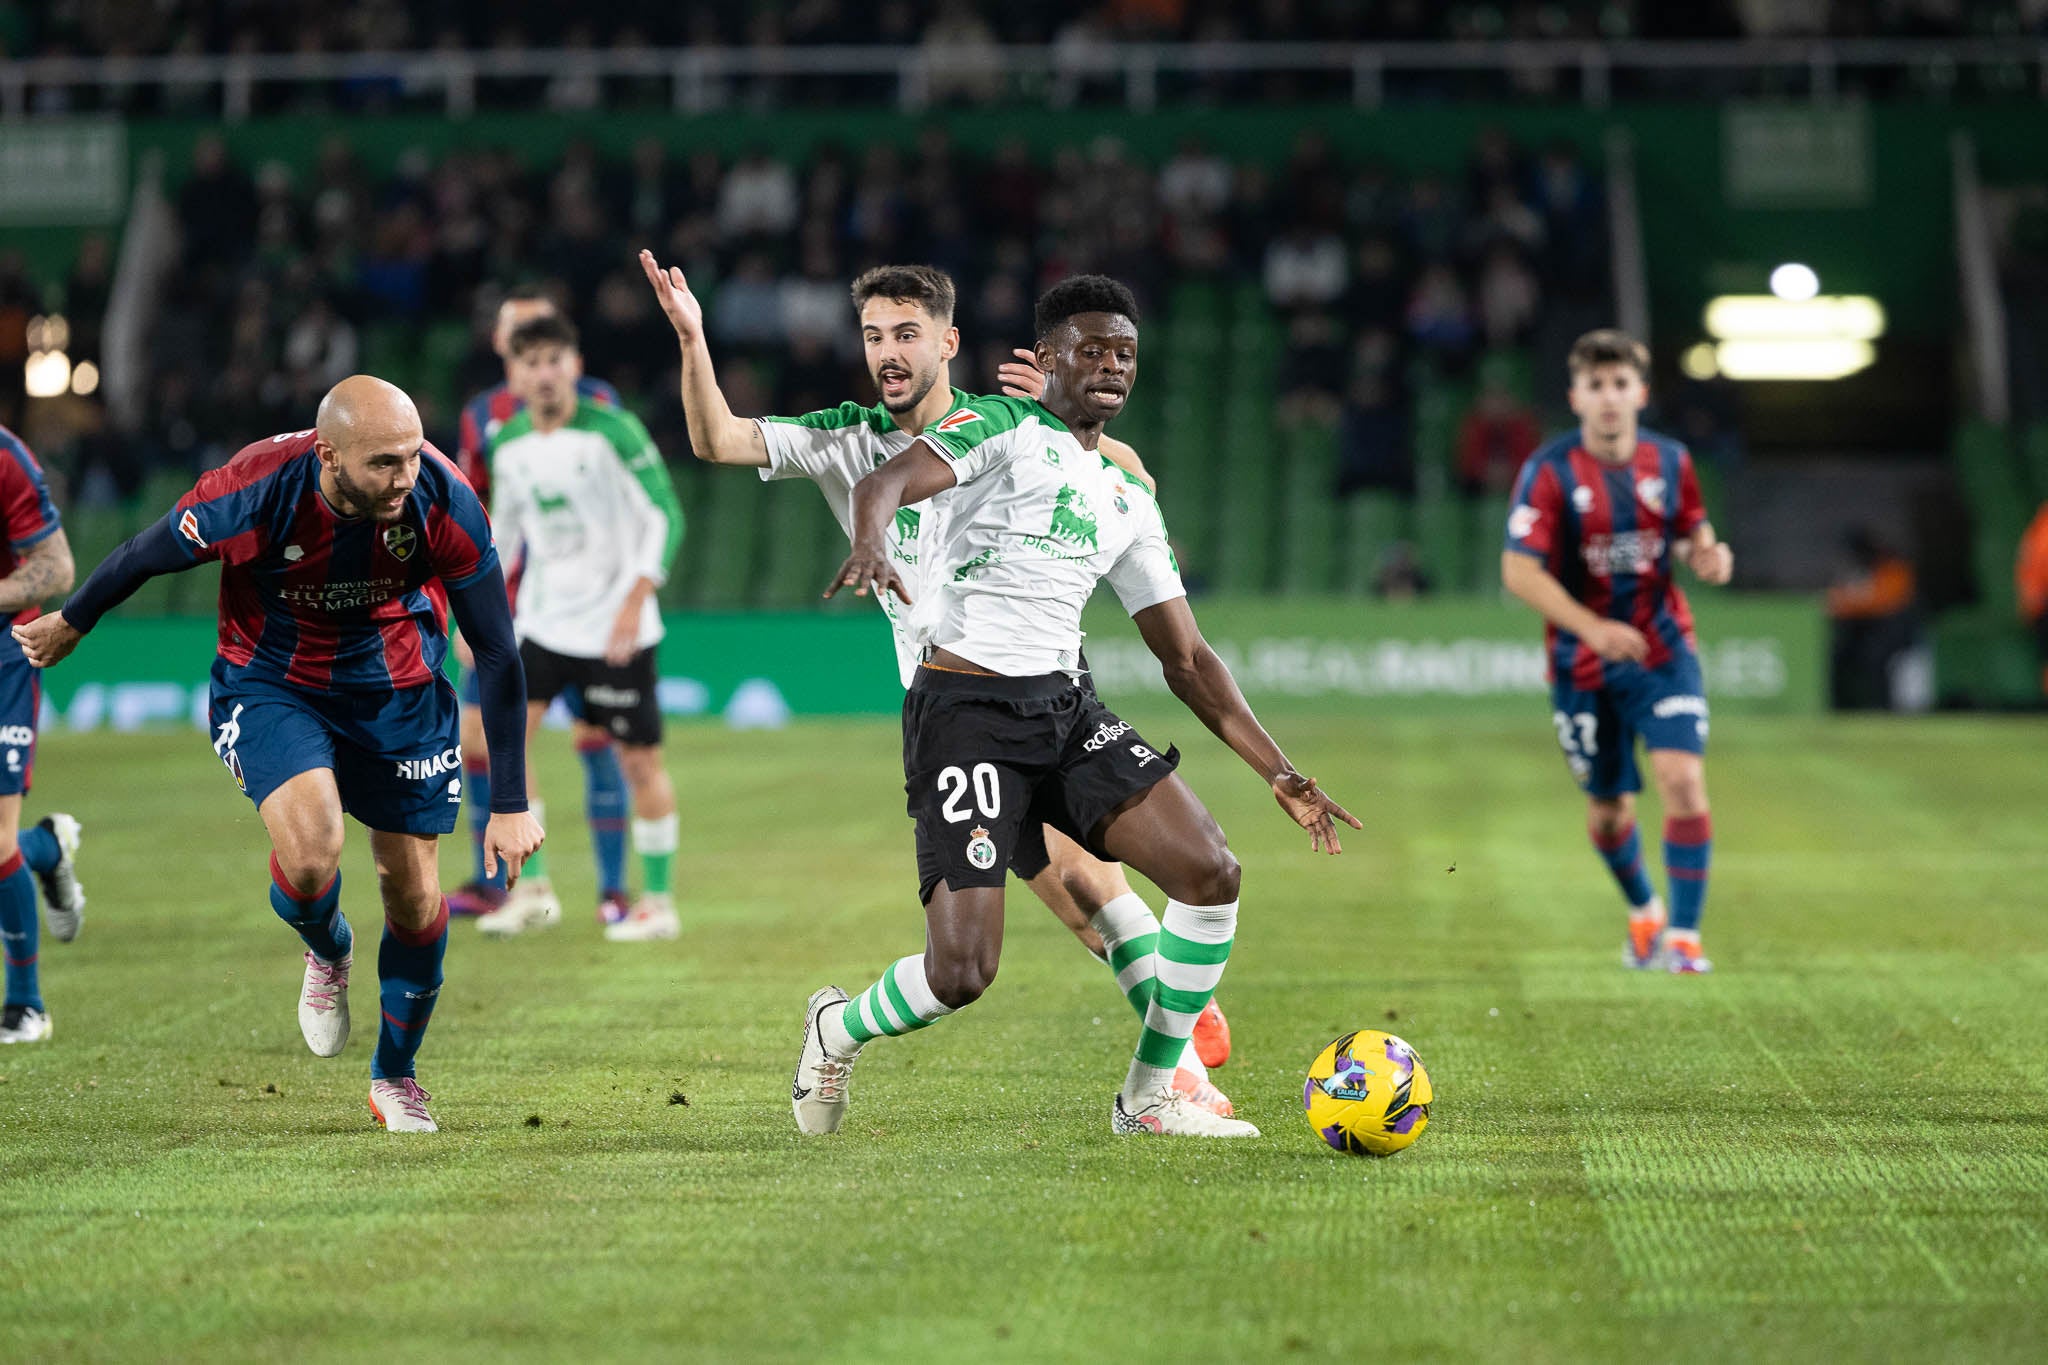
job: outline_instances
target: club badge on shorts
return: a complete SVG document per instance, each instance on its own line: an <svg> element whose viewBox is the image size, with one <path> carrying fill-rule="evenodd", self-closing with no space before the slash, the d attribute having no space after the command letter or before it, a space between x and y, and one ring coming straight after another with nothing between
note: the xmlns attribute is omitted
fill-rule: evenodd
<svg viewBox="0 0 2048 1365"><path fill-rule="evenodd" d="M993 867L997 858L997 850L986 828L978 826L970 832L970 838L966 848L966 857L970 864L977 869L985 871Z"/></svg>
<svg viewBox="0 0 2048 1365"><path fill-rule="evenodd" d="M411 527L400 525L386 529L383 533L383 542L387 550L397 559L401 561L409 560L413 553L416 545L416 536Z"/></svg>

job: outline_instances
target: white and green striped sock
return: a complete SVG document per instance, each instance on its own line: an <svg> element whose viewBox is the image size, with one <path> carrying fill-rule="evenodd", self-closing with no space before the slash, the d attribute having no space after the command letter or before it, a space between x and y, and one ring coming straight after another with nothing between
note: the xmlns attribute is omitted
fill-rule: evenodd
<svg viewBox="0 0 2048 1365"><path fill-rule="evenodd" d="M819 1021L826 1050L841 1056L850 1056L875 1036L896 1036L922 1029L954 1011L937 1000L926 979L923 954L898 959L868 989L851 998L842 1012L823 1012Z"/></svg>
<svg viewBox="0 0 2048 1365"><path fill-rule="evenodd" d="M1159 931L1156 955L1157 979L1123 1091L1126 1102L1171 1087L1173 1072L1183 1054L1193 1055L1188 1043L1196 1020L1211 999L1220 980L1234 940L1238 902L1211 906L1190 906L1170 899Z"/></svg>
<svg viewBox="0 0 2048 1365"><path fill-rule="evenodd" d="M1117 984L1142 1022L1146 1015L1156 989L1159 922L1141 896L1129 891L1105 904L1090 920L1103 941L1110 968L1115 973ZM1205 1080L1209 1074L1190 1043L1186 1045L1177 1064Z"/></svg>

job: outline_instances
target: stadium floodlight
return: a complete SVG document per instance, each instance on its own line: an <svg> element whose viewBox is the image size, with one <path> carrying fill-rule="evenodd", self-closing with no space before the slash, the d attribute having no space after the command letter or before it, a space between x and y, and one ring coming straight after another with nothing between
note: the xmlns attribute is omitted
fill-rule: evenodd
<svg viewBox="0 0 2048 1365"><path fill-rule="evenodd" d="M1796 302L1815 298L1819 292L1819 280L1816 272L1809 266L1794 261L1777 266L1771 273L1769 280L1770 292L1778 298Z"/></svg>
<svg viewBox="0 0 2048 1365"><path fill-rule="evenodd" d="M62 350L33 351L24 365L24 385L27 396L37 398L51 398L63 395L70 387L72 372L71 361Z"/></svg>
<svg viewBox="0 0 2048 1365"><path fill-rule="evenodd" d="M1691 346L1681 353L1679 363L1681 371L1689 378L1700 381L1711 380L1719 375L1720 369L1714 343L1703 341Z"/></svg>
<svg viewBox="0 0 2048 1365"><path fill-rule="evenodd" d="M1874 297L1859 295L1829 295L1794 301L1770 295L1723 295L1710 300L1703 315L1706 332L1720 340L1808 339L1830 341L1872 341L1883 335L1888 324L1884 308Z"/></svg>
<svg viewBox="0 0 2048 1365"><path fill-rule="evenodd" d="M1733 380L1836 380L1858 372L1874 363L1876 351L1869 340L1857 338L1820 338L1805 337L1788 339L1746 338L1723 340L1715 348L1715 357L1720 373Z"/></svg>
<svg viewBox="0 0 2048 1365"><path fill-rule="evenodd" d="M89 360L81 360L73 367L70 384L71 393L80 396L89 396L97 391L100 381L99 367Z"/></svg>

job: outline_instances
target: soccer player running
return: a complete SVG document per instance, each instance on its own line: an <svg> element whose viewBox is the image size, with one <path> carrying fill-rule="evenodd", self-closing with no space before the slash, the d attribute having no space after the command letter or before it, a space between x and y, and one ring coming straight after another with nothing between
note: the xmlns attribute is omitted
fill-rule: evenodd
<svg viewBox="0 0 2048 1365"><path fill-rule="evenodd" d="M1638 416L1648 397L1649 350L1624 332L1602 328L1580 337L1569 352L1569 404L1582 425L1533 452L1518 475L1502 559L1503 586L1544 617L1555 730L1567 764L1589 799L1589 835L1630 905L1624 960L1631 967L1700 974L1712 968L1701 952L1700 923L1706 888L1712 835L1702 762L1709 721L1690 610L1672 575L1674 558L1708 585L1729 582L1734 558L1706 518L1690 454L1680 443L1639 426ZM1642 739L1665 811L1664 851L1670 890L1669 914L1644 871L1634 804L1642 783L1633 750Z"/></svg>
<svg viewBox="0 0 2048 1365"><path fill-rule="evenodd" d="M1080 684L1081 608L1104 578L1133 617L1174 693L1265 780L1285 813L1310 832L1313 849L1341 852L1335 821L1359 824L1292 765L1257 720L1189 610L1156 502L1098 451L1102 427L1124 407L1138 367L1137 307L1128 289L1104 276L1077 276L1050 289L1036 305L1037 359L1047 376L1043 399L973 398L855 486L852 552L829 588L910 596L886 539L898 511L954 489L942 540L932 546L913 629L923 654L904 709L904 763L928 933L924 953L900 959L855 1000L831 986L810 997L792 1096L801 1131L833 1132L844 1119L851 1068L866 1042L923 1028L978 999L995 976L1001 949L1005 870L1030 826L1047 822L1098 857L1129 863L1168 894L1155 951L1132 965L1152 984L1137 1049L1109 1114L1113 1133L1256 1137L1256 1126L1188 1103L1171 1082L1194 1021L1214 993L1235 936L1241 872L1213 818L1177 772L1178 752L1156 750Z"/></svg>
<svg viewBox="0 0 2048 1365"><path fill-rule="evenodd" d="M741 418L732 414L718 383L703 329L702 311L680 269L664 270L643 250L642 268L678 334L682 350L682 395L695 455L708 463L757 468L763 481L799 477L814 481L848 535L853 528L852 488L933 425L964 409L974 398L952 388L950 365L959 348L953 280L930 266L880 266L865 273L851 286L868 368L881 400L872 407L852 402L799 417ZM1025 828L1010 866L1116 977L1131 1006L1143 1017L1151 980L1135 964L1155 951L1159 922L1116 864L1099 860L1057 830L1041 823ZM1208 1080L1207 1066L1223 1064L1229 1049L1228 1024L1214 1001L1203 1011L1173 1082L1190 1099L1228 1117L1230 1100ZM922 597L921 576L941 538L948 494L899 511L886 534L892 558L916 597ZM909 614L887 593L877 599L891 626L902 682L910 688L918 670ZM1149 491L1151 482L1131 447L1103 436L1099 448ZM1030 352L1019 352L1031 365L1004 365L1003 376L1037 397L1045 381Z"/></svg>
<svg viewBox="0 0 2048 1365"><path fill-rule="evenodd" d="M509 342L509 383L525 407L498 432L492 516L504 545L524 548L515 622L526 677L529 744L553 696L580 693L587 722L616 741L633 804L632 841L642 869L643 893L625 916L604 926L611 941L674 939L680 930L672 892L672 865L678 842L677 799L662 756L662 718L657 695L656 647L664 632L655 596L680 546L684 519L668 470L644 426L627 411L580 396L581 359L576 329L565 317L544 314L515 328ZM502 936L553 923L560 913L547 883L544 853L528 864L528 878L541 892L529 898L524 882L499 909L478 920L479 931Z"/></svg>
<svg viewBox="0 0 2048 1365"><path fill-rule="evenodd" d="M40 679L11 636L0 644L0 948L4 948L5 986L4 1011L0 1011L0 1044L34 1043L50 1038L53 1024L40 990L36 883L40 880L51 935L61 942L74 939L81 928L85 898L72 864L80 839L80 823L69 814L51 813L25 832L20 825L24 797L31 783L41 696ZM15 626L35 620L43 600L71 588L76 567L39 465L30 450L12 431L0 425L0 523L5 523L0 545L0 609Z"/></svg>
<svg viewBox="0 0 2048 1365"><path fill-rule="evenodd" d="M598 919L606 925L624 919L631 909L626 890L627 796L618 758L607 734L582 718L582 698L573 689L563 695L572 715L574 746L584 772L587 816L597 868ZM453 915L480 916L498 908L507 896L503 864L491 875L484 870L483 839L490 812L491 785L474 668L458 633L455 649L462 667L457 690L462 706L462 745L465 757L464 782L472 852L472 877L448 895ZM505 381L472 397L462 410L457 464L485 505L490 506L492 456L500 432L520 411L521 401ZM558 312L554 301L538 290L518 289L506 297L496 314L491 345L509 369L509 340L513 330L527 321ZM578 398L616 408L619 397L608 383L585 375L577 379ZM536 894L538 878L524 877L528 895ZM545 824L544 806L533 804L535 818ZM517 591L517 565L506 575Z"/></svg>
<svg viewBox="0 0 2048 1365"><path fill-rule="evenodd" d="M316 1056L338 1055L349 1037L353 932L339 905L345 812L368 827L386 924L378 950L380 1025L371 1064L370 1111L389 1131L435 1132L414 1062L442 983L449 907L438 886L437 837L455 829L462 783L456 696L443 674L450 605L476 656L493 777L493 814L485 835L486 864L508 863L512 879L544 838L526 803L522 731L525 695L503 578L483 506L451 462L423 441L419 415L406 393L370 375L345 378L322 399L314 429L259 440L204 477L165 517L112 552L60 610L12 627L25 657L39 669L61 662L100 619L152 577L220 561L219 638L209 697L214 751L259 812L271 840L269 904L305 942L305 970L297 1009L303 1037Z"/></svg>

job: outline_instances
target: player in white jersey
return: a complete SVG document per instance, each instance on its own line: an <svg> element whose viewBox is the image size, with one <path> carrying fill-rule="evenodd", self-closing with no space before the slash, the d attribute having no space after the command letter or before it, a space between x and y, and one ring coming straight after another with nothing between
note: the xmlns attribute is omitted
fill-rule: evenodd
<svg viewBox="0 0 2048 1365"><path fill-rule="evenodd" d="M525 405L499 432L494 449L492 516L501 544L524 547L524 569L514 620L527 680L529 745L552 699L573 687L581 693L585 719L615 740L633 805L632 842L642 868L643 892L625 917L604 927L607 940L632 941L675 938L680 930L670 880L679 833L674 790L663 763L655 652L664 630L655 597L680 546L684 519L668 472L644 425L620 407L593 403L577 393L581 367L575 326L559 315L544 315L519 326L510 337L509 383ZM479 931L500 936L552 924L560 917L545 870L529 862L527 875L499 909L478 919Z"/></svg>
<svg viewBox="0 0 2048 1365"><path fill-rule="evenodd" d="M1002 934L1004 867L1024 828L1042 819L1100 856L1130 863L1169 895L1155 951L1140 962L1154 981L1137 1049L1109 1116L1113 1133L1257 1137L1255 1126L1190 1105L1170 1086L1174 1061L1215 989L1235 936L1240 870L1214 820L1176 772L1178 751L1154 748L1079 684L1081 610L1097 581L1108 580L1163 666L1170 689L1267 782L1284 812L1311 833L1312 849L1341 852L1335 821L1359 824L1296 770L1258 721L1190 613L1157 506L1097 452L1101 429L1125 404L1137 365L1136 303L1126 288L1101 276L1078 277L1051 289L1037 305L1037 359L1048 375L1043 401L979 398L925 429L918 440L855 486L853 552L828 588L911 596L884 539L896 511L953 489L942 537L920 579L931 597L912 614L922 659L904 709L904 761L926 913L926 951L900 960L855 999L830 986L810 998L792 1096L800 1130L829 1133L843 1122L852 1066L865 1042L924 1028L980 997L997 971Z"/></svg>
<svg viewBox="0 0 2048 1365"><path fill-rule="evenodd" d="M951 386L950 363L958 348L952 280L931 267L881 267L862 276L852 287L868 362L881 401L872 408L850 403L797 418L734 417L718 387L697 304L679 270L662 271L650 253L642 252L643 270L680 337L683 356L683 399L696 455L707 462L758 468L763 480L804 476L817 484L844 529L852 532L852 487L925 430L971 400ZM1099 960L1110 966L1127 997L1142 1014L1150 981L1137 962L1152 950L1159 923L1116 864L1098 859L1058 831L1040 824L1026 831L1011 866ZM1208 1081L1205 1065L1221 1065L1229 1051L1228 1023L1212 1001L1176 1071L1175 1084L1190 1098L1227 1116L1230 1102ZM921 571L922 546L936 540L946 501L943 497L899 513L888 530L889 549L902 574L914 580ZM884 596L905 687L916 673L911 620ZM1004 367L1004 379L1035 395L1044 379L1034 364ZM1105 438L1102 446L1148 489L1146 473L1131 448Z"/></svg>

